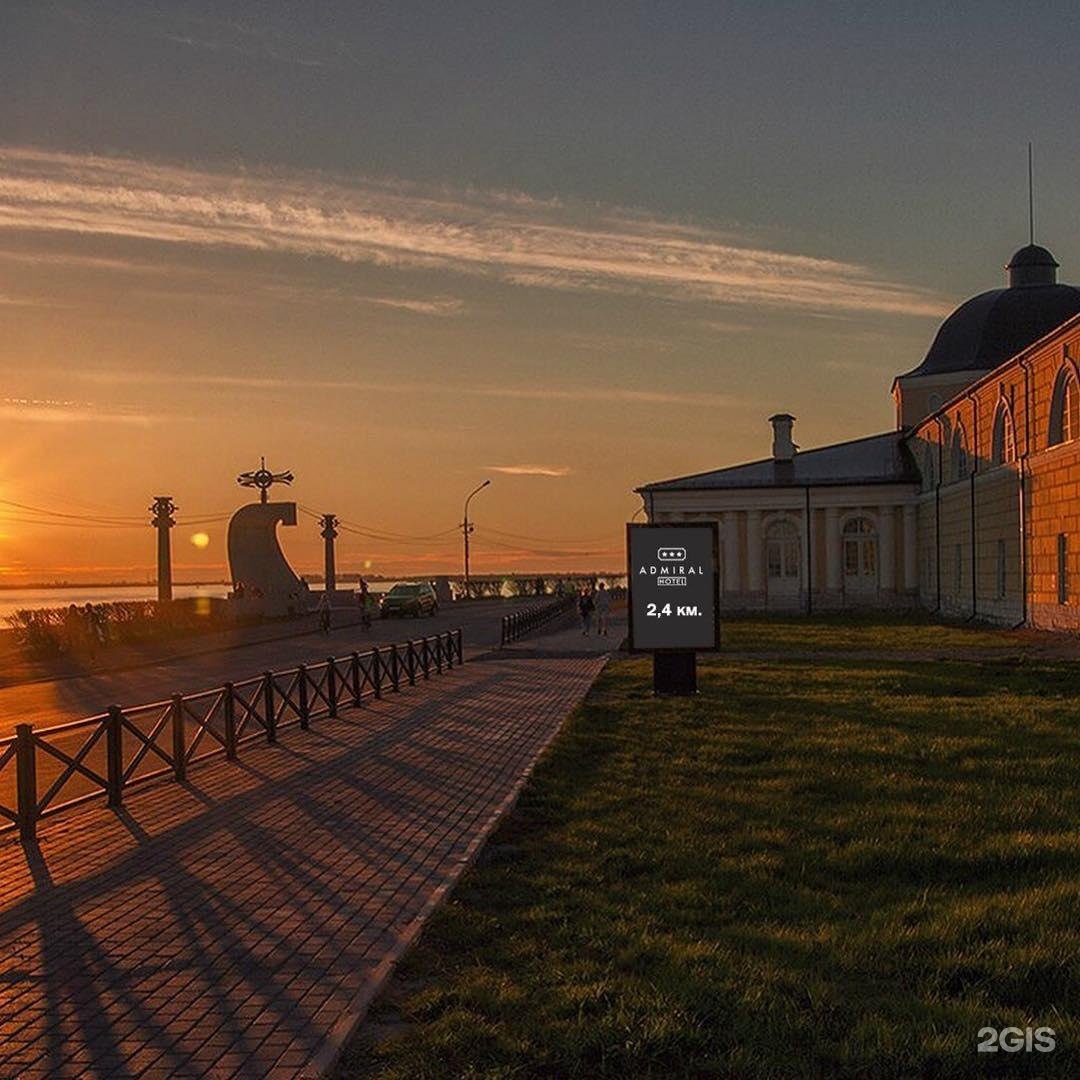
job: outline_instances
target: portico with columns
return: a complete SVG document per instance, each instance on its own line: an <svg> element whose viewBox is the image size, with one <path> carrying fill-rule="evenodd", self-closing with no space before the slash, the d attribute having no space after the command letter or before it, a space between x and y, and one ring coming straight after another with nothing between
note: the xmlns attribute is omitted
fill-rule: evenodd
<svg viewBox="0 0 1080 1080"><path fill-rule="evenodd" d="M639 489L650 522L716 521L720 524L721 604L723 611L831 611L862 608L907 608L918 604L917 522L918 476L896 436L875 437L797 454L791 440L792 416L773 416L773 457L761 461L648 485Z"/></svg>

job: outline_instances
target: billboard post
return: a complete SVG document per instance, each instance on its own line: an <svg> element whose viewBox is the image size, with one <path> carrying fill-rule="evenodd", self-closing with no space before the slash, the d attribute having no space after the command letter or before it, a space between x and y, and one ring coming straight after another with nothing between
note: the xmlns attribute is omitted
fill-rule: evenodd
<svg viewBox="0 0 1080 1080"><path fill-rule="evenodd" d="M627 542L629 606L629 650L653 653L654 693L661 695L686 695L696 693L696 653L720 649L718 590L719 532L717 522L684 524L627 524Z"/></svg>

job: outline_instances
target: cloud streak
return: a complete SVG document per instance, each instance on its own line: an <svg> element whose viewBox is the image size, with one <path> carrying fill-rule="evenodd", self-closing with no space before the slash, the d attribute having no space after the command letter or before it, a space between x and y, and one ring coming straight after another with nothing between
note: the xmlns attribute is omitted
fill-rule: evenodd
<svg viewBox="0 0 1080 1080"><path fill-rule="evenodd" d="M496 193L431 191L403 183L327 179L315 174L232 173L157 164L131 159L10 148L0 148L0 228L114 237L208 248L284 254L405 269L435 269L535 289L631 294L662 299L822 312L855 311L938 317L949 307L927 291L887 281L861 265L738 244L725 232L616 211L574 209L558 203Z"/></svg>
<svg viewBox="0 0 1080 1080"><path fill-rule="evenodd" d="M693 406L712 409L743 406L748 403L739 397L717 393L639 390L616 387L554 387L550 388L486 385L452 385L428 382L387 382L267 376L178 374L146 371L99 370L69 372L67 376L89 383L109 386L135 385L198 386L249 391L310 391L323 390L385 395L453 395L497 399L610 403L621 404Z"/></svg>
<svg viewBox="0 0 1080 1080"><path fill-rule="evenodd" d="M0 419L19 422L68 424L86 422L148 426L156 419L146 414L131 412L100 410L91 403L45 399L19 398L0 398Z"/></svg>
<svg viewBox="0 0 1080 1080"><path fill-rule="evenodd" d="M571 467L528 464L521 465L506 465L502 466L494 465L484 466L487 470L506 475L521 476L564 477L571 474Z"/></svg>

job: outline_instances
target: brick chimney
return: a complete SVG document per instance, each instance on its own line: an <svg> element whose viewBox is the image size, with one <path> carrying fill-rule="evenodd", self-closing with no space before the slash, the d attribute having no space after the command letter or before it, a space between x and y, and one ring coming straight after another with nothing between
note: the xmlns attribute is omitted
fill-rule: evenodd
<svg viewBox="0 0 1080 1080"><path fill-rule="evenodd" d="M797 448L792 439L792 427L795 417L785 413L780 413L769 418L773 431L772 455L774 462L792 462Z"/></svg>

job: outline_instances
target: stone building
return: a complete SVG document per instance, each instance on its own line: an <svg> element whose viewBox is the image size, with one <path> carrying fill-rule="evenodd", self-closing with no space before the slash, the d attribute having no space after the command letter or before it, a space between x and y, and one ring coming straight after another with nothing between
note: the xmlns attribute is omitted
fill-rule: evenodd
<svg viewBox="0 0 1080 1080"><path fill-rule="evenodd" d="M792 441L793 416L774 415L771 458L653 483L639 488L650 522L718 520L721 526L721 605L724 610L824 611L866 607L921 607L952 616L1057 628L1080 626L1080 321L1080 289L1056 282L1057 263L1045 248L1029 244L1008 263L1008 286L972 297L944 321L921 365L893 380L897 430L802 452Z"/></svg>

